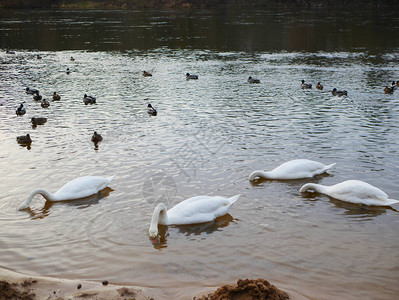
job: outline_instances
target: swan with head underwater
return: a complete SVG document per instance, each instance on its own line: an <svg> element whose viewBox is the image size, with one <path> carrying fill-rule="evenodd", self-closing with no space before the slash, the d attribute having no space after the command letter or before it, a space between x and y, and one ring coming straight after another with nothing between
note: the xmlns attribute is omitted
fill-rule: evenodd
<svg viewBox="0 0 399 300"><path fill-rule="evenodd" d="M179 203L169 210L168 211L164 203L159 203L155 208L152 217L149 233L150 238L156 238L158 234L158 224L165 225L183 225L203 223L211 221L227 214L230 208L241 195L237 195L229 198L218 196L196 196L185 200Z"/></svg>
<svg viewBox="0 0 399 300"><path fill-rule="evenodd" d="M272 170L268 171L257 170L251 173L249 177L249 181L253 181L257 178L271 179L280 180L292 180L297 179L310 178L323 173L335 165L335 163L329 165L325 165L319 162L314 161L306 159L297 159L286 162Z"/></svg>
<svg viewBox="0 0 399 300"><path fill-rule="evenodd" d="M392 204L399 203L399 200L389 199L387 194L383 191L376 187L370 184L363 181L357 180L349 180L330 186L325 186L320 184L308 183L304 185L300 188L300 193L304 193L310 191L312 191L320 193L342 201L358 204L362 204L372 206L391 206Z"/></svg>
<svg viewBox="0 0 399 300"><path fill-rule="evenodd" d="M38 188L32 191L31 193L25 201L19 208L20 211L29 207L30 203L35 195L40 194L47 200L56 202L61 201L73 200L82 198L90 196L104 189L111 181L115 176L115 175L106 178L97 176L85 176L77 178L67 183L56 192L53 194L46 190L42 188Z"/></svg>

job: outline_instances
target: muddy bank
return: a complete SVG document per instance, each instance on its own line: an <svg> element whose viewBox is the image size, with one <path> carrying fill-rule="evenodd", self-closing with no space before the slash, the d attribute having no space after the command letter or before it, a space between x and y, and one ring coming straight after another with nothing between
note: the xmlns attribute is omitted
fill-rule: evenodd
<svg viewBox="0 0 399 300"><path fill-rule="evenodd" d="M123 299L150 300L154 298L145 295L146 291L141 288L133 286L122 286L110 284L105 280L102 282L93 282L89 281L61 279L38 276L30 276L14 272L6 269L0 268L0 300L25 300L48 299L66 300L79 299Z"/></svg>

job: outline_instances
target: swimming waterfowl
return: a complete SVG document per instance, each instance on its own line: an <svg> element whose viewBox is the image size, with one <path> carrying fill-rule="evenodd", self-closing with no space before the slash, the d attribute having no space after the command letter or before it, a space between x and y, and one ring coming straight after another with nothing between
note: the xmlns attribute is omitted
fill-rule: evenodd
<svg viewBox="0 0 399 300"><path fill-rule="evenodd" d="M61 99L61 96L59 95L55 92L53 94L53 101L57 101Z"/></svg>
<svg viewBox="0 0 399 300"><path fill-rule="evenodd" d="M249 181L253 181L257 178L271 179L282 180L290 180L297 179L310 178L323 173L335 165L335 163L329 165L325 165L319 162L314 161L306 159L296 159L284 163L272 170L267 172L261 170L257 170L251 173L249 177Z"/></svg>
<svg viewBox="0 0 399 300"><path fill-rule="evenodd" d="M6 50L6 54L15 54L15 52L10 50Z"/></svg>
<svg viewBox="0 0 399 300"><path fill-rule="evenodd" d="M399 80L397 81L396 82L396 86L399 87Z"/></svg>
<svg viewBox="0 0 399 300"><path fill-rule="evenodd" d="M186 79L188 80L193 79L195 79L193 80L198 79L198 75L191 75L190 73L186 73Z"/></svg>
<svg viewBox="0 0 399 300"><path fill-rule="evenodd" d="M320 84L322 83L318 82L316 86L316 89L320 90L324 90L322 89L324 88L323 85Z"/></svg>
<svg viewBox="0 0 399 300"><path fill-rule="evenodd" d="M42 59L42 58L39 54L35 57L37 57L37 59Z"/></svg>
<svg viewBox="0 0 399 300"><path fill-rule="evenodd" d="M70 61L75 61L74 57L71 56L70 59Z"/></svg>
<svg viewBox="0 0 399 300"><path fill-rule="evenodd" d="M40 101L42 98L42 96L38 93L34 93L33 98L35 101Z"/></svg>
<svg viewBox="0 0 399 300"><path fill-rule="evenodd" d="M26 113L26 109L23 104L22 102L18 108L17 107L16 114L19 115L24 115Z"/></svg>
<svg viewBox="0 0 399 300"><path fill-rule="evenodd" d="M68 76L71 72L69 68L66 69L66 73Z"/></svg>
<svg viewBox="0 0 399 300"><path fill-rule="evenodd" d="M39 94L39 90L35 89L30 89L28 86L25 91L27 95L28 94L32 94L31 95L35 94Z"/></svg>
<svg viewBox="0 0 399 300"><path fill-rule="evenodd" d="M157 115L157 110L154 108L153 108L151 104L148 104L147 109L147 113L151 115Z"/></svg>
<svg viewBox="0 0 399 300"><path fill-rule="evenodd" d="M371 185L365 182L357 180L349 180L330 186L325 186L320 184L308 183L304 185L300 188L300 193L311 191L317 192L331 197L339 200L352 203L368 205L373 206L391 206L391 205L399 202L399 200L389 199L386 193L378 188Z"/></svg>
<svg viewBox="0 0 399 300"><path fill-rule="evenodd" d="M86 176L77 178L67 183L62 187L55 193L53 194L42 188L34 189L25 201L18 209L21 210L28 208L30 203L35 195L40 194L48 201L64 201L78 199L90 196L104 189L110 182L116 175L106 178L101 177L97 176Z"/></svg>
<svg viewBox="0 0 399 300"><path fill-rule="evenodd" d="M42 125L47 122L47 118L41 117L32 117L31 120L31 122L33 126Z"/></svg>
<svg viewBox="0 0 399 300"><path fill-rule="evenodd" d="M96 103L96 98L91 96L89 96L85 94L84 93L83 101L85 105L89 104L93 104Z"/></svg>
<svg viewBox="0 0 399 300"><path fill-rule="evenodd" d="M260 83L260 80L256 78L254 78L251 76L249 76L247 80L249 83Z"/></svg>
<svg viewBox="0 0 399 300"><path fill-rule="evenodd" d="M152 74L146 71L143 71L143 76L146 77L151 77L152 75Z"/></svg>
<svg viewBox="0 0 399 300"><path fill-rule="evenodd" d="M32 143L32 141L29 134L24 135L26 136L18 136L16 139L19 144L22 144L27 145Z"/></svg>
<svg viewBox="0 0 399 300"><path fill-rule="evenodd" d="M391 87L385 86L384 91L385 94L392 94L394 91L395 90Z"/></svg>
<svg viewBox="0 0 399 300"><path fill-rule="evenodd" d="M103 140L102 136L95 131L94 132L94 133L91 138L91 141L95 143L97 143Z"/></svg>
<svg viewBox="0 0 399 300"><path fill-rule="evenodd" d="M347 96L347 91L345 90L338 90L335 88L331 91L334 96L343 96L343 95Z"/></svg>
<svg viewBox="0 0 399 300"><path fill-rule="evenodd" d="M241 195L237 195L229 198L225 198L220 196L197 196L184 200L169 210L167 210L165 204L161 203L156 206L153 213L151 223L149 230L149 234L150 238L156 238L158 234L158 224L165 225L181 225L194 224L208 222L227 214L230 208Z"/></svg>
<svg viewBox="0 0 399 300"><path fill-rule="evenodd" d="M41 103L41 107L44 108L48 108L50 106L50 102L45 99L43 99Z"/></svg>
<svg viewBox="0 0 399 300"><path fill-rule="evenodd" d="M305 83L305 80L300 81L302 82L301 87L303 89L311 89L312 88L312 84Z"/></svg>
<svg viewBox="0 0 399 300"><path fill-rule="evenodd" d="M391 87L394 91L395 90L397 89L397 85L395 81L393 81L391 85Z"/></svg>

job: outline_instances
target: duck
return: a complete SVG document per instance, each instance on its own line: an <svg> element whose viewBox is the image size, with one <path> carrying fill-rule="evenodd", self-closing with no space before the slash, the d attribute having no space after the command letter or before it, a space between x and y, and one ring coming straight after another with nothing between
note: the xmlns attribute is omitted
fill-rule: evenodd
<svg viewBox="0 0 399 300"><path fill-rule="evenodd" d="M23 104L22 102L18 108L17 107L16 114L19 115L24 115L26 113L26 109Z"/></svg>
<svg viewBox="0 0 399 300"><path fill-rule="evenodd" d="M38 59L42 59L42 58L38 53L36 57Z"/></svg>
<svg viewBox="0 0 399 300"><path fill-rule="evenodd" d="M258 178L270 179L281 180L292 180L297 179L310 178L320 174L324 173L335 165L335 163L329 165L325 165L319 162L306 159L296 159L284 163L272 170L268 171L257 170L251 173L249 177L249 181L252 181Z"/></svg>
<svg viewBox="0 0 399 300"><path fill-rule="evenodd" d="M143 71L143 76L146 77L151 77L152 75L152 74L146 71Z"/></svg>
<svg viewBox="0 0 399 300"><path fill-rule="evenodd" d="M92 142L97 143L103 140L102 136L95 131L94 132L91 138L91 140Z"/></svg>
<svg viewBox="0 0 399 300"><path fill-rule="evenodd" d="M57 101L61 99L61 96L59 95L55 92L53 94L53 101Z"/></svg>
<svg viewBox="0 0 399 300"><path fill-rule="evenodd" d="M27 86L25 90L26 94L31 94L31 95L35 94L39 94L39 90L35 89L31 89L28 87Z"/></svg>
<svg viewBox="0 0 399 300"><path fill-rule="evenodd" d="M6 52L6 54L15 54L15 52L7 49Z"/></svg>
<svg viewBox="0 0 399 300"><path fill-rule="evenodd" d="M69 68L66 69L66 73L68 76L71 72Z"/></svg>
<svg viewBox="0 0 399 300"><path fill-rule="evenodd" d="M35 101L39 101L42 100L42 96L37 92L38 93L34 93L33 98Z"/></svg>
<svg viewBox="0 0 399 300"><path fill-rule="evenodd" d="M324 90L322 89L324 88L323 85L320 84L322 83L318 82L316 86L316 89L320 90Z"/></svg>
<svg viewBox="0 0 399 300"><path fill-rule="evenodd" d="M397 88L397 84L394 80L391 85L391 88L394 90L398 89Z"/></svg>
<svg viewBox="0 0 399 300"><path fill-rule="evenodd" d="M254 78L251 76L249 76L247 80L249 83L260 83L260 80L256 78Z"/></svg>
<svg viewBox="0 0 399 300"><path fill-rule="evenodd" d="M347 91L345 90L338 90L335 88L331 91L334 96L343 96L343 95L347 96Z"/></svg>
<svg viewBox="0 0 399 300"><path fill-rule="evenodd" d="M312 183L308 183L302 186L299 191L301 193L312 191L323 194L342 201L358 204L361 204L371 206L391 206L391 205L399 202L399 200L389 199L386 193L378 188L366 182L358 180L347 180L331 186L326 186L319 184Z"/></svg>
<svg viewBox="0 0 399 300"><path fill-rule="evenodd" d="M194 79L194 80L198 79L198 75L191 75L190 73L186 73L186 78L187 80Z"/></svg>
<svg viewBox="0 0 399 300"><path fill-rule="evenodd" d="M386 94L393 94L394 90L392 87L386 86L385 85L384 92Z"/></svg>
<svg viewBox="0 0 399 300"><path fill-rule="evenodd" d="M43 99L41 103L41 107L44 108L48 108L50 106L50 102L45 99Z"/></svg>
<svg viewBox="0 0 399 300"><path fill-rule="evenodd" d="M47 122L47 118L41 117L32 117L31 120L31 122L33 126L42 125L46 123Z"/></svg>
<svg viewBox="0 0 399 300"><path fill-rule="evenodd" d="M70 61L75 61L74 57L71 56L70 59Z"/></svg>
<svg viewBox="0 0 399 300"><path fill-rule="evenodd" d="M96 98L91 96L89 96L86 94L84 94L83 101L86 106L88 104L92 104L96 103Z"/></svg>
<svg viewBox="0 0 399 300"><path fill-rule="evenodd" d="M148 104L147 109L147 113L151 115L157 115L157 110L154 108L153 107L151 104Z"/></svg>
<svg viewBox="0 0 399 300"><path fill-rule="evenodd" d="M300 81L302 82L301 87L303 89L311 89L312 88L312 84L305 83L305 80Z"/></svg>
<svg viewBox="0 0 399 300"><path fill-rule="evenodd" d="M115 175L106 178L97 176L85 176L77 178L67 183L63 186L56 192L53 194L45 189L41 188L34 189L27 198L24 202L19 208L19 210L23 210L28 208L34 196L40 193L46 200L55 202L62 201L73 200L82 198L90 196L104 189L111 181L115 176Z"/></svg>
<svg viewBox="0 0 399 300"><path fill-rule="evenodd" d="M19 144L28 145L32 143L32 141L29 134L25 134L27 135L20 136L19 135L16 139Z"/></svg>
<svg viewBox="0 0 399 300"><path fill-rule="evenodd" d="M203 223L211 221L219 217L226 215L231 207L241 195L237 195L229 198L218 196L194 196L179 203L169 210L168 211L164 203L159 203L155 208L153 213L149 230L149 234L150 238L156 238L158 234L158 224L165 225L183 225Z"/></svg>

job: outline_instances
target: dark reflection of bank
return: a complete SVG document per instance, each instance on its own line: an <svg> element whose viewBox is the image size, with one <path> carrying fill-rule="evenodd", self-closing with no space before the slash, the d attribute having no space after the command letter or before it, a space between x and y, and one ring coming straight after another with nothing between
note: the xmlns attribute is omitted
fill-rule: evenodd
<svg viewBox="0 0 399 300"><path fill-rule="evenodd" d="M84 209L94 205L98 204L100 200L108 196L114 190L110 187L106 187L106 188L102 190L95 194L88 197L72 200L55 202L46 200L44 205L41 209L36 209L28 208L24 210L30 214L31 219L43 219L51 214L51 208L55 205L61 203L64 205L76 206L78 210L79 209Z"/></svg>
<svg viewBox="0 0 399 300"><path fill-rule="evenodd" d="M196 236L201 235L207 235L211 234L216 231L220 231L220 229L228 226L234 219L230 214L227 214L214 220L209 222L197 224L183 225L178 225L172 226L178 229L178 233L182 233L186 236L190 236L192 235ZM168 231L168 226L158 225L159 234L157 239L151 240L154 248L158 249L167 248L167 238L171 235Z"/></svg>

